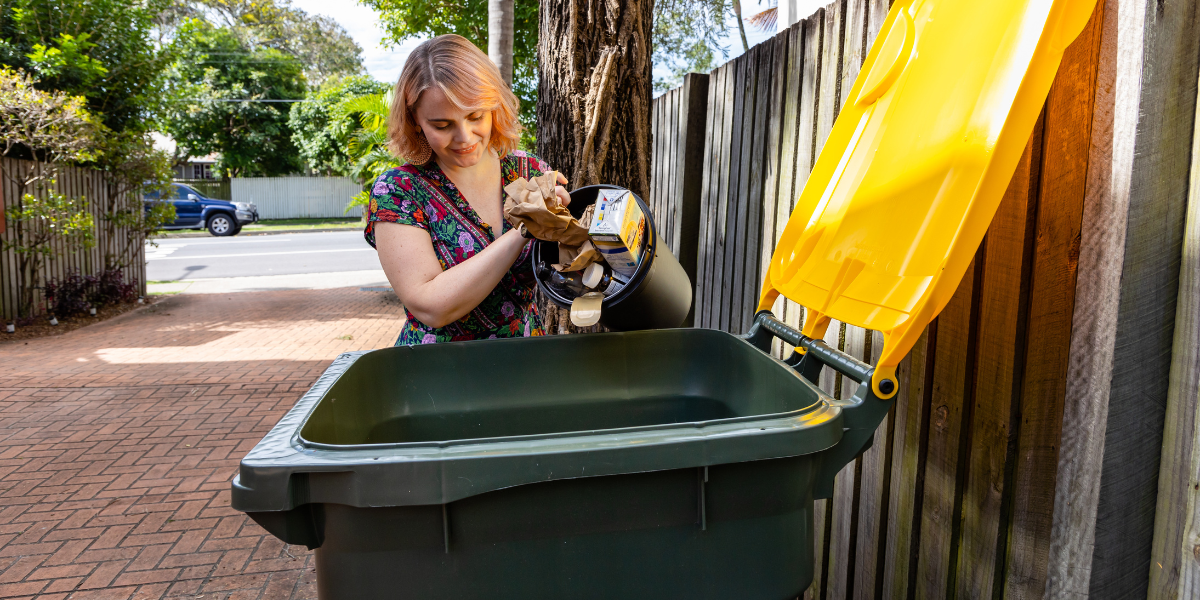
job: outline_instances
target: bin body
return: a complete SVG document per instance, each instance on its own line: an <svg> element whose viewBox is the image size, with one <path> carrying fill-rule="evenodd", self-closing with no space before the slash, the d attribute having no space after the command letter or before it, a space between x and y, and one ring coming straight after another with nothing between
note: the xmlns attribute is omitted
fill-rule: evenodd
<svg viewBox="0 0 1200 600"><path fill-rule="evenodd" d="M797 372L736 336L712 330L678 329L403 347L343 355L244 460L233 486L232 503L283 540L315 548L319 593L322 600L388 598L736 598L784 600L801 594L812 580L812 481L823 465L825 452L842 438L843 410Z"/></svg>
<svg viewBox="0 0 1200 600"><path fill-rule="evenodd" d="M443 514L440 506L361 508L332 504L324 506L325 540L315 553L319 597L323 600L401 599L489 600L636 599L659 600L675 598L726 600L733 598L786 600L801 595L811 582L813 561L811 475L811 457L797 457L709 467L707 483L702 468L563 480L513 487L450 503ZM700 495L705 501L703 525Z"/></svg>

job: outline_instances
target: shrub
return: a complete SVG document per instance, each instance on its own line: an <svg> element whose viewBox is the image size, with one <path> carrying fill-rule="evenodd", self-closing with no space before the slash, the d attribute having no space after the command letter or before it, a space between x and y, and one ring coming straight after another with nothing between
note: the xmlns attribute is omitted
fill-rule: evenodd
<svg viewBox="0 0 1200 600"><path fill-rule="evenodd" d="M62 279L49 281L45 287L45 295L48 307L54 316L65 317L84 313L93 307L99 308L113 304L134 301L138 296L139 286L137 281L126 282L123 273L118 269L109 269L98 276L82 275L76 270L69 271Z"/></svg>
<svg viewBox="0 0 1200 600"><path fill-rule="evenodd" d="M90 288L92 288L97 278L93 276L84 276L75 270L67 272L62 279L48 281L45 286L45 297L49 308L52 314L59 317L65 317L86 312L90 306L88 297Z"/></svg>
<svg viewBox="0 0 1200 600"><path fill-rule="evenodd" d="M131 302L137 299L139 290L138 281L125 282L124 275L120 269L112 268L103 272L96 281L93 288L93 293L90 297L92 304L97 307L126 302Z"/></svg>

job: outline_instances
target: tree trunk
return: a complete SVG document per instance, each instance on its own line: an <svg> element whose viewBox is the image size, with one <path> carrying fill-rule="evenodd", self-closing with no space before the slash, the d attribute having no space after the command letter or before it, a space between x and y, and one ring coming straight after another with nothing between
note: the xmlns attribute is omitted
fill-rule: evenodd
<svg viewBox="0 0 1200 600"><path fill-rule="evenodd" d="M651 159L651 68L653 0L544 0L539 7L538 83L538 155L569 179L568 190L601 182L625 187L648 200ZM549 334L578 330L569 324L566 312L543 300L542 311Z"/></svg>
<svg viewBox="0 0 1200 600"><path fill-rule="evenodd" d="M497 66L505 82L511 86L513 75L514 13L514 0L488 0L488 51L489 57Z"/></svg>
<svg viewBox="0 0 1200 600"><path fill-rule="evenodd" d="M741 41L743 45L743 51L748 52L749 48L742 15L740 0L733 0L732 6L736 17Z"/></svg>

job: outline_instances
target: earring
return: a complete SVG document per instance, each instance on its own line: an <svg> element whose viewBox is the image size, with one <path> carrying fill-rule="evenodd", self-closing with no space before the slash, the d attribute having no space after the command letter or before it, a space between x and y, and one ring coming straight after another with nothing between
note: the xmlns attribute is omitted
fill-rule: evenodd
<svg viewBox="0 0 1200 600"><path fill-rule="evenodd" d="M429 161L432 154L432 150L424 134L418 130L417 135L417 148L412 156L408 157L410 163L419 165L423 165Z"/></svg>

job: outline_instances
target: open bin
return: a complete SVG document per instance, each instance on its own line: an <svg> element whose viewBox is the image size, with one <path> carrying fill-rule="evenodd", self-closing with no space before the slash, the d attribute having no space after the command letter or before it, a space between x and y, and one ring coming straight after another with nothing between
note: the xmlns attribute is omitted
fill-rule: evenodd
<svg viewBox="0 0 1200 600"><path fill-rule="evenodd" d="M683 329L470 342L395 348L342 355L264 440L242 460L231 503L284 541L316 549L317 587L322 600L388 598L790 598L805 588L812 577L812 510L814 494L829 496L835 472L863 448L890 403L867 395L869 385L853 401L834 401L799 372L818 373L817 357L864 382L871 368L800 336L765 313L748 338L710 330ZM815 349L794 369L768 355L770 327L793 343ZM452 372L472 364L472 377L434 378L428 374ZM571 365L571 377L541 377L558 369L555 365ZM530 369L514 369L514 357Z"/></svg>
<svg viewBox="0 0 1200 600"><path fill-rule="evenodd" d="M1063 51L1091 16L1096 0L896 0L885 20L771 260L754 326L744 337L710 330L675 329L402 347L342 355L273 430L242 460L230 503L286 542L315 548L319 596L324 600L654 598L782 600L797 597L813 579L813 499L831 497L835 474L869 445L897 390L895 365L952 294L987 228L1045 99ZM883 332L886 341L878 366L869 366L826 346L819 338L831 318ZM780 293L809 309L802 335L765 311ZM833 400L814 385L825 367L860 383L851 399ZM785 363L768 355L774 336L797 348Z"/></svg>

